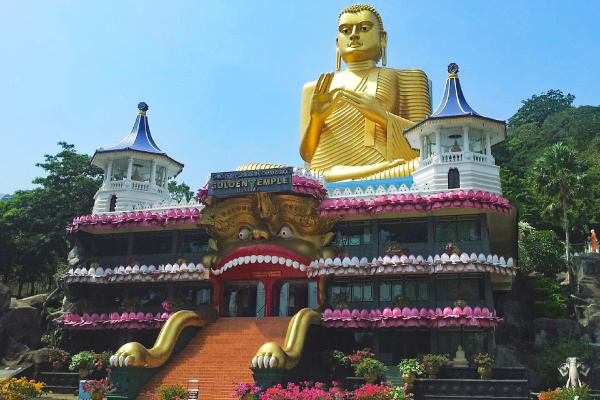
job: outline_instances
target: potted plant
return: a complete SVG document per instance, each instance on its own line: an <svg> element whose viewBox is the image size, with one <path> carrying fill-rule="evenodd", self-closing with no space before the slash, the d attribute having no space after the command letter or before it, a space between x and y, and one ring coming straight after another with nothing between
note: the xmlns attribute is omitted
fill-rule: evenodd
<svg viewBox="0 0 600 400"><path fill-rule="evenodd" d="M434 379L439 371L440 367L447 365L452 365L452 361L450 361L449 356L445 355L428 354L423 357L422 363L424 371L425 371L430 379Z"/></svg>
<svg viewBox="0 0 600 400"><path fill-rule="evenodd" d="M94 366L100 370L104 369L109 368L110 364L110 358L115 354L111 351L105 351L99 354L94 354L95 360L96 360Z"/></svg>
<svg viewBox="0 0 600 400"><path fill-rule="evenodd" d="M455 254L460 255L460 250L458 246L454 243L453 242L449 242L445 247L444 249L444 253L445 253L448 255Z"/></svg>
<svg viewBox="0 0 600 400"><path fill-rule="evenodd" d="M81 352L73 356L68 370L76 371L75 370L79 372L79 376L82 380L89 375L90 370L94 367L95 361L94 355L93 351L81 351Z"/></svg>
<svg viewBox="0 0 600 400"><path fill-rule="evenodd" d="M133 297L131 298L123 299L121 302L121 306L123 307L125 311L130 312L134 312L140 305L140 299L137 297Z"/></svg>
<svg viewBox="0 0 600 400"><path fill-rule="evenodd" d="M473 289L471 287L467 286L460 285L456 285L451 288L451 292L455 299L454 301L454 305L463 308L467 305L465 298L466 297L473 293Z"/></svg>
<svg viewBox="0 0 600 400"><path fill-rule="evenodd" d="M355 375L358 377L363 377L367 383L374 383L383 373L387 371L387 367L383 363L378 360L371 358L365 358L359 363L355 367Z"/></svg>
<svg viewBox="0 0 600 400"><path fill-rule="evenodd" d="M111 385L107 379L102 379L100 380L87 380L82 383L82 388L84 392L90 392L92 400L102 400L108 394L117 390Z"/></svg>
<svg viewBox="0 0 600 400"><path fill-rule="evenodd" d="M332 376L337 370L341 370L347 368L351 365L349 359L347 355L341 351L337 350L328 350L323 353L322 358L324 365L328 368Z"/></svg>
<svg viewBox="0 0 600 400"><path fill-rule="evenodd" d="M397 243L390 243L386 251L386 255L390 256L391 257L396 256L401 257L404 253L404 252L401 246Z"/></svg>
<svg viewBox="0 0 600 400"><path fill-rule="evenodd" d="M401 294L397 294L393 299L394 306L399 308L403 308L408 306L410 302L410 300L407 295Z"/></svg>
<svg viewBox="0 0 600 400"><path fill-rule="evenodd" d="M52 363L52 367L54 372L59 372L62 367L64 363L68 360L70 354L64 350L54 347L49 352L49 357L48 361Z"/></svg>
<svg viewBox="0 0 600 400"><path fill-rule="evenodd" d="M489 355L487 352L481 352L473 355L472 357L474 365L478 368L478 373L480 374L480 378L483 379L490 373L494 364L494 357Z"/></svg>
<svg viewBox="0 0 600 400"><path fill-rule="evenodd" d="M182 386L178 384L173 385L163 386L158 387L152 392L147 391L144 395L150 399L148 400L175 400L186 399L188 396L188 391Z"/></svg>
<svg viewBox="0 0 600 400"><path fill-rule="evenodd" d="M240 399L249 400L253 399L254 395L260 391L260 387L247 383L242 382L240 383L233 383L233 391L231 397L236 397Z"/></svg>
<svg viewBox="0 0 600 400"><path fill-rule="evenodd" d="M182 309L184 305L182 301L176 299L174 300L167 300L162 302L162 306L165 311L172 313L174 313L181 310Z"/></svg>
<svg viewBox="0 0 600 400"><path fill-rule="evenodd" d="M137 255L131 255L126 258L127 265L130 266L140 266L141 264L141 262Z"/></svg>
<svg viewBox="0 0 600 400"><path fill-rule="evenodd" d="M398 366L399 369L402 375L402 379L408 386L412 386L415 380L417 375L420 375L423 371L423 364L419 363L415 357L411 359L403 359Z"/></svg>
<svg viewBox="0 0 600 400"><path fill-rule="evenodd" d="M344 291L339 291L341 292L334 293L332 297L332 301L336 304L337 308L341 310L344 309L348 308L348 304L349 296L348 292Z"/></svg>

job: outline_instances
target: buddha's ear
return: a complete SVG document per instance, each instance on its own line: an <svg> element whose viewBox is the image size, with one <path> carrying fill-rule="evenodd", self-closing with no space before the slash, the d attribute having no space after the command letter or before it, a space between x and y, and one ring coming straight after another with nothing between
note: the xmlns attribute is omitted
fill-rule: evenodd
<svg viewBox="0 0 600 400"><path fill-rule="evenodd" d="M336 38L336 71L340 71L341 67L341 55L339 51L339 45L338 38Z"/></svg>
<svg viewBox="0 0 600 400"><path fill-rule="evenodd" d="M387 63L387 32L382 30L381 35L381 42L380 46L381 50L380 54L381 56L382 66L386 67Z"/></svg>

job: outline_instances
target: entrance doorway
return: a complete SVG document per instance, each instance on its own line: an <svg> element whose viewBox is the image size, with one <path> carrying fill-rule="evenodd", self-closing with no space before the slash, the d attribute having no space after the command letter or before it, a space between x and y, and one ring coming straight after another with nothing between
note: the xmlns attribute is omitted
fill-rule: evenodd
<svg viewBox="0 0 600 400"><path fill-rule="evenodd" d="M223 290L223 299L221 311L221 316L230 317L251 317L264 316L265 308L265 294L264 285L259 281L233 281L225 283Z"/></svg>
<svg viewBox="0 0 600 400"><path fill-rule="evenodd" d="M317 308L317 303L316 282L303 280L296 280L292 281L282 281L275 285L274 296L274 316L293 316L299 311L304 308Z"/></svg>

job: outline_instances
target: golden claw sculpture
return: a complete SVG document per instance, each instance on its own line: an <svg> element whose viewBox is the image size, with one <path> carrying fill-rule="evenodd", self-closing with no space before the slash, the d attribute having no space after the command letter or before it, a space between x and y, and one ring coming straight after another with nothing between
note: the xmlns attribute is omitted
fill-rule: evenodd
<svg viewBox="0 0 600 400"><path fill-rule="evenodd" d="M277 342L269 342L262 345L256 353L252 360L253 367L264 368L279 368L290 369L298 364L310 325L322 325L322 320L321 315L312 309L306 308L299 311L291 320L287 330L284 346L282 348Z"/></svg>
<svg viewBox="0 0 600 400"><path fill-rule="evenodd" d="M195 312L186 310L177 312L170 317L162 328L154 345L151 349L147 349L141 344L137 342L130 342L120 347L117 351L110 359L110 365L115 366L131 366L149 368L155 368L164 364L171 355L176 342L183 329L190 326L204 327L217 319L217 312L212 306Z"/></svg>

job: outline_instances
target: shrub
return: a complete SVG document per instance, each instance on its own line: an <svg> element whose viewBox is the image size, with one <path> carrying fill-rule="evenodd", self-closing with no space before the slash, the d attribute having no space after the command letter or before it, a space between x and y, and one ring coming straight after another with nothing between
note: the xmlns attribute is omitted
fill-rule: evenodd
<svg viewBox="0 0 600 400"><path fill-rule="evenodd" d="M155 389L152 393L148 391L144 396L149 397L149 400L173 400L186 399L188 395L187 390L180 385L176 384L176 385L165 386L161 386Z"/></svg>
<svg viewBox="0 0 600 400"><path fill-rule="evenodd" d="M0 400L24 400L35 397L40 397L43 393L42 389L46 385L42 382L38 382L24 378L6 378L4 379L0 379Z"/></svg>
<svg viewBox="0 0 600 400"><path fill-rule="evenodd" d="M541 387L536 388L558 387L563 379L559 374L558 367L565 362L566 358L571 357L577 357L583 362L587 361L593 356L593 352L587 340L583 339L573 339L557 344L545 343L541 345L536 349L538 354L537 359L537 368L541 381Z"/></svg>
<svg viewBox="0 0 600 400"><path fill-rule="evenodd" d="M531 233L521 241L519 243L519 253L520 269L525 273L537 272L547 277L554 277L557 273L567 271L567 266L565 256L565 247L554 231L536 231Z"/></svg>
<svg viewBox="0 0 600 400"><path fill-rule="evenodd" d="M115 354L111 351L105 351L99 354L94 354L95 359L95 363L94 365L95 367L108 368L110 365L110 358Z"/></svg>
<svg viewBox="0 0 600 400"><path fill-rule="evenodd" d="M393 387L388 383L386 384L366 384L362 386L354 391L354 396L356 400L392 400L394 394L392 393Z"/></svg>
<svg viewBox="0 0 600 400"><path fill-rule="evenodd" d="M274 387L269 388L259 395L261 400L319 400L323 399L340 400L348 399L346 392L339 389L334 381L332 388L327 389L323 383L315 383L314 385L310 385L307 381L299 385L290 382L285 388L280 384Z"/></svg>
<svg viewBox="0 0 600 400"><path fill-rule="evenodd" d="M534 310L536 317L557 319L558 318L564 318L567 304L567 296L564 290L557 282L550 278L544 277L538 277L534 283L534 288L536 295L536 299L534 302Z"/></svg>
<svg viewBox="0 0 600 400"><path fill-rule="evenodd" d="M401 373L415 373L416 375L420 375L423 371L423 364L419 363L417 359L413 358L414 359L403 359L398 366L399 369Z"/></svg>
<svg viewBox="0 0 600 400"><path fill-rule="evenodd" d="M379 378L383 373L387 371L387 367L381 362L375 359L369 358L365 358L355 366L355 375L358 377L364 377L368 374L374 374Z"/></svg>
<svg viewBox="0 0 600 400"><path fill-rule="evenodd" d="M94 367L95 359L93 351L83 351L71 357L73 358L69 366L69 370L90 370Z"/></svg>
<svg viewBox="0 0 600 400"><path fill-rule="evenodd" d="M575 396L579 396L579 400L589 400L591 399L589 386L582 383L582 386L576 387L564 388L566 387L559 388L552 390L545 391L538 394L538 400L570 400L575 398Z"/></svg>

